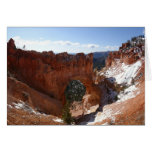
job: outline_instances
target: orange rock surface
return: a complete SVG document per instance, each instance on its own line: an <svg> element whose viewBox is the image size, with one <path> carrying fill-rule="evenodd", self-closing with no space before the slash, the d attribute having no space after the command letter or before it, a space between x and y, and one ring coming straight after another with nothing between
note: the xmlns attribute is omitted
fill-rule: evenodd
<svg viewBox="0 0 152 152"><path fill-rule="evenodd" d="M26 103L31 107L34 109L39 111L40 112L47 114L52 114L56 116L61 116L62 109L62 105L61 105L59 100L54 99L49 96L38 91L30 87L24 83L22 83L22 82L10 77L8 77L7 82L7 88L8 98L7 103L11 105L13 103L20 103L18 102L22 101Z"/></svg>
<svg viewBox="0 0 152 152"><path fill-rule="evenodd" d="M128 48L126 47L128 47L128 43L124 43L123 42L122 47L119 48L119 51L110 52L108 57L106 61L106 67L110 67L110 66L115 64L115 61L119 59L122 63L129 64L131 64L135 62L141 58L143 55L144 57L144 50L142 50L143 46L144 45L140 45L136 47ZM140 49L139 50L137 53L136 48ZM124 52L123 50L124 48Z"/></svg>

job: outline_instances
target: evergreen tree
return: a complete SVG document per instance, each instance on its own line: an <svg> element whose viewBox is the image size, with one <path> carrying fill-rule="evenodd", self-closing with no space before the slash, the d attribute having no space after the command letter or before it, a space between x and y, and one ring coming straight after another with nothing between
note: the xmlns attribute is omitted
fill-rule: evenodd
<svg viewBox="0 0 152 152"><path fill-rule="evenodd" d="M70 107L70 102L66 102L66 104L64 106L62 113L62 118L64 122L70 125L73 121L72 116L71 118Z"/></svg>
<svg viewBox="0 0 152 152"><path fill-rule="evenodd" d="M65 90L66 104L64 106L62 114L62 118L65 123L70 124L73 122L73 119L70 112L70 106L73 101L82 101L82 99L86 91L86 89L84 85L78 80L72 80L68 85L66 89Z"/></svg>

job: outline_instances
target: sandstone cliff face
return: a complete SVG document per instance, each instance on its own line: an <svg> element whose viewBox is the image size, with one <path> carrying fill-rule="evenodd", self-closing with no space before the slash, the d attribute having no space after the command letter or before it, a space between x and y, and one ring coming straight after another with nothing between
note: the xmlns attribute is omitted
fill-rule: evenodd
<svg viewBox="0 0 152 152"><path fill-rule="evenodd" d="M93 55L91 54L85 55L81 53L75 55L70 55L66 53L54 54L52 51L48 52L44 52L40 53L35 51L26 51L19 49L16 48L13 38L12 40L11 38L7 45L7 50L8 56L7 54L8 60L7 58L8 64L8 71L9 71L18 79L39 91L40 91L52 97L63 101L64 95L64 90L71 79L72 80L74 77L79 76L84 77L88 77L90 82L88 83L92 83L93 63Z"/></svg>

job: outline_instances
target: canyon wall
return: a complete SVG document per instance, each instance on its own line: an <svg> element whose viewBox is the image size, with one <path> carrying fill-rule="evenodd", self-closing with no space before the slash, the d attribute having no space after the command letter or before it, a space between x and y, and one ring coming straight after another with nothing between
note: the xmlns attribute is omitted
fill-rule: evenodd
<svg viewBox="0 0 152 152"><path fill-rule="evenodd" d="M13 39L10 39L7 45L7 56L8 72L12 74L14 77L23 82L27 84L31 87L37 90L50 96L50 97L58 99L63 101L64 95L64 91L66 87L70 80L75 79L81 79L83 84L83 80L87 81L86 80L87 77L88 83L93 84L92 78L93 68L93 54L90 54L86 55L82 53L79 53L75 55L70 55L65 52L66 53L55 54L51 51L47 52L42 52L42 53L34 51L27 51L19 49L16 48L15 43Z"/></svg>
<svg viewBox="0 0 152 152"><path fill-rule="evenodd" d="M117 59L119 59L121 63L130 64L134 63L138 60L142 58L140 57L143 57L145 53L144 52L144 44L140 45L142 44L135 46L137 47L129 47L129 43L123 43L121 47L120 47L118 51L110 52L106 61L106 67L109 67L116 64Z"/></svg>

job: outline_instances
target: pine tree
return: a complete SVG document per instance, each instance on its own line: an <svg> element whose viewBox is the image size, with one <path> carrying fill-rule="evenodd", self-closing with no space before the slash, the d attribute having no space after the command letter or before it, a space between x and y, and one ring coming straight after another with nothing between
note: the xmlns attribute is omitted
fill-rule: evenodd
<svg viewBox="0 0 152 152"><path fill-rule="evenodd" d="M72 80L68 85L66 89L65 90L66 105L65 103L62 113L62 118L65 123L70 124L74 121L71 115L70 111L70 107L72 102L75 101L79 102L82 101L82 97L83 97L86 91L86 87L78 80Z"/></svg>
<svg viewBox="0 0 152 152"><path fill-rule="evenodd" d="M73 121L72 116L71 118L70 107L70 102L66 102L66 104L64 106L62 113L62 118L64 122L70 125Z"/></svg>

